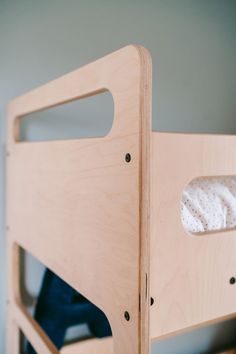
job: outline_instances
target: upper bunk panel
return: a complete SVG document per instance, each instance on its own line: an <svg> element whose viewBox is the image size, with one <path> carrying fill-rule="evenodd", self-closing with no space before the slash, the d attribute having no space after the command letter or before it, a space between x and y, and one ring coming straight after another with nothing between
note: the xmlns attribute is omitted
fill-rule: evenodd
<svg viewBox="0 0 236 354"><path fill-rule="evenodd" d="M151 138L151 271L151 279L150 292L155 301L151 309L151 325L150 329L152 338L160 337L208 322L230 317L236 313L236 286L230 283L230 277L235 276L236 262L236 231L213 232L199 236L190 235L184 230L181 220L181 212L180 207L182 192L189 182L198 177L236 175L236 136L224 135L208 135L164 133L152 133Z"/></svg>

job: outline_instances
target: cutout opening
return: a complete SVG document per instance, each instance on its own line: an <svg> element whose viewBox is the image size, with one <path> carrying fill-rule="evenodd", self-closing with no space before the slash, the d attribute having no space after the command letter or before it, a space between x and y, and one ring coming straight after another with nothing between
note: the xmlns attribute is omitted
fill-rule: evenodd
<svg viewBox="0 0 236 354"><path fill-rule="evenodd" d="M109 133L112 127L114 118L114 103L112 94L108 91L64 103L48 108L28 114L19 118L19 142L33 142L40 141L65 140L83 138L104 137Z"/></svg>
<svg viewBox="0 0 236 354"><path fill-rule="evenodd" d="M218 354L234 354L236 346L235 335L236 318L232 318L230 319L226 319L212 323L206 323L196 328L191 328L177 334L163 338L155 339L151 344L151 353L170 353L193 354L199 353Z"/></svg>
<svg viewBox="0 0 236 354"><path fill-rule="evenodd" d="M20 341L19 346L20 350L19 351L20 354L27 354L27 341L26 337L25 337L23 332L20 329Z"/></svg>
<svg viewBox="0 0 236 354"><path fill-rule="evenodd" d="M42 264L34 257L29 253L20 248L20 273L21 271L20 288L22 301L28 312L37 322L55 345L63 353L69 353L69 347L79 345L83 343L83 348L95 346L100 341L103 346L111 349L108 353L112 353L112 340L111 342L112 333L110 324L104 312L51 271ZM22 352L26 354L36 354L31 344L26 339L21 341Z"/></svg>
<svg viewBox="0 0 236 354"><path fill-rule="evenodd" d="M184 228L189 234L196 235L202 235L217 232L235 229L236 227L236 176L218 176L216 177L200 177L193 180L186 186L182 193L181 206L181 220Z"/></svg>

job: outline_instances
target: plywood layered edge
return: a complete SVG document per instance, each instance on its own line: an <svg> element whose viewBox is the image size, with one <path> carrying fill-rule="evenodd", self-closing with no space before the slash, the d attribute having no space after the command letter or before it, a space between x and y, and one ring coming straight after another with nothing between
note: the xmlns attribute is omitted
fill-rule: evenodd
<svg viewBox="0 0 236 354"><path fill-rule="evenodd" d="M12 101L8 108L7 195L7 220L9 275L8 334L8 354L16 354L19 350L19 328L28 337L39 353L56 353L55 349L40 332L32 320L24 312L19 286L19 261L15 262L20 247L29 252L103 310L112 326L114 354L145 354L149 352L148 314L149 298L148 300L149 261L144 258L148 256L148 216L148 197L149 171L143 164L148 164L151 84L150 75L150 56L144 48L137 46L128 46L101 59L32 91ZM112 129L108 135L102 138L46 142L19 142L19 126L21 117L30 113L98 93L109 89L113 97L115 114ZM129 164L125 160L126 152L132 156ZM130 321L126 321L124 311L129 311Z"/></svg>

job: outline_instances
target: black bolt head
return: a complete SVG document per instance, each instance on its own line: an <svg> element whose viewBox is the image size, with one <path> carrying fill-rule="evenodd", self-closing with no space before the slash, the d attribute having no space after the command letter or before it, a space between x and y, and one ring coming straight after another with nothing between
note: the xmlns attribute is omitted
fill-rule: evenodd
<svg viewBox="0 0 236 354"><path fill-rule="evenodd" d="M130 153L127 153L125 156L125 160L128 164L131 160L131 156Z"/></svg>
<svg viewBox="0 0 236 354"><path fill-rule="evenodd" d="M124 316L127 322L128 321L130 320L130 316L128 311L126 311L124 312Z"/></svg>

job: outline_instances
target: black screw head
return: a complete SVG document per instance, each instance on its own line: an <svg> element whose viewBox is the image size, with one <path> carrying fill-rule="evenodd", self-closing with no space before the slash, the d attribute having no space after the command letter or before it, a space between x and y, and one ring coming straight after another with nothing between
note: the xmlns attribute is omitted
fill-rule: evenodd
<svg viewBox="0 0 236 354"><path fill-rule="evenodd" d="M235 277L231 277L230 280L230 284L232 284L232 285L236 283L236 278Z"/></svg>
<svg viewBox="0 0 236 354"><path fill-rule="evenodd" d="M125 160L128 164L131 160L131 156L130 153L126 153L125 158Z"/></svg>
<svg viewBox="0 0 236 354"><path fill-rule="evenodd" d="M124 312L124 316L127 322L128 321L130 320L130 316L128 311L126 311Z"/></svg>
<svg viewBox="0 0 236 354"><path fill-rule="evenodd" d="M150 300L150 305L152 306L154 303L154 298L151 297Z"/></svg>

